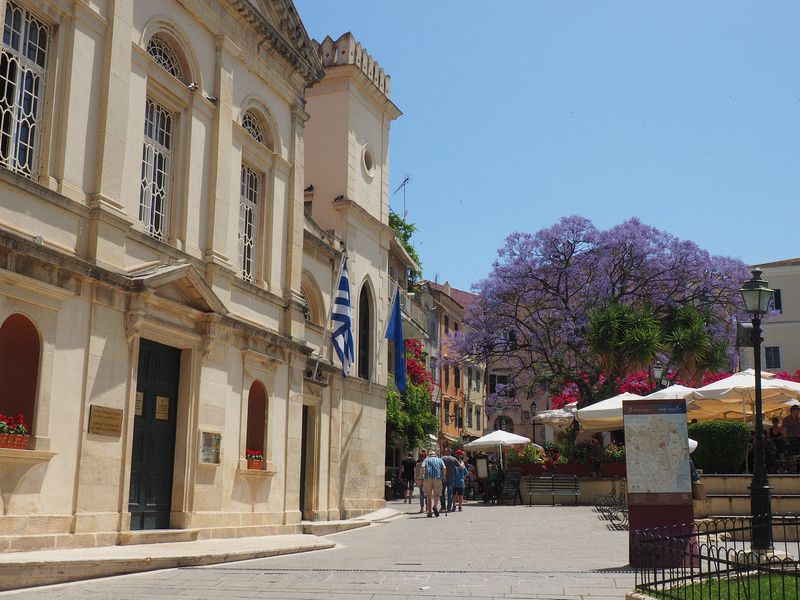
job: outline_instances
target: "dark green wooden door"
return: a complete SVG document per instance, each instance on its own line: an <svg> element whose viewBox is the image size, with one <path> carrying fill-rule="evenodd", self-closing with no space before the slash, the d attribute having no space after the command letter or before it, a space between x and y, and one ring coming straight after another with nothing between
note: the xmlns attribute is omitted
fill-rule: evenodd
<svg viewBox="0 0 800 600"><path fill-rule="evenodd" d="M171 503L180 359L180 350L142 339L140 345L130 484L129 510L131 514L131 530L169 528Z"/></svg>

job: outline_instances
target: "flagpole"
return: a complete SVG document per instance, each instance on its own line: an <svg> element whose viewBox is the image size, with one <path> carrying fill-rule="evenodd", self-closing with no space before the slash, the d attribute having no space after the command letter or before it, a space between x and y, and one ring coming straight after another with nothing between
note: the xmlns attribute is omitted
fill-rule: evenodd
<svg viewBox="0 0 800 600"><path fill-rule="evenodd" d="M325 323L322 339L322 346L319 352L313 373L313 379L316 380L320 361L325 348L326 340L329 330L329 325L332 319L336 296L340 278L342 274L344 262L347 255L346 248L342 253L342 255L337 275L333 280L331 292L329 315Z"/></svg>

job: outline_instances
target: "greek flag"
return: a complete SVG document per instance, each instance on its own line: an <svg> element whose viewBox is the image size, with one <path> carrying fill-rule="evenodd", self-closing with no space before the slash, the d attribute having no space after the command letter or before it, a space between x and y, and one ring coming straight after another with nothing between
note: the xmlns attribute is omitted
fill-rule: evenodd
<svg viewBox="0 0 800 600"><path fill-rule="evenodd" d="M345 377L349 376L350 370L354 360L354 343L351 316L351 308L349 282L346 257L344 256L341 276L338 283L338 290L331 313L331 320L336 323L332 336L333 346L342 364L342 372Z"/></svg>

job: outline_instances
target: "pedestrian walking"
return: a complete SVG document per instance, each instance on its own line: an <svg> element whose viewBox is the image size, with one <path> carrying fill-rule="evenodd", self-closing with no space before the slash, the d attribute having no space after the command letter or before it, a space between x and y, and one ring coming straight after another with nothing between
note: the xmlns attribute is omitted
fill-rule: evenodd
<svg viewBox="0 0 800 600"><path fill-rule="evenodd" d="M439 516L439 500L442 493L443 480L445 479L447 470L442 459L437 456L435 450L431 450L423 463L424 469L424 490L426 497L427 517Z"/></svg>
<svg viewBox="0 0 800 600"><path fill-rule="evenodd" d="M444 455L441 460L444 462L447 472L445 482L446 492L446 507L448 511L453 512L453 492L455 473L459 460L454 456L452 456L451 450L449 447L444 449Z"/></svg>
<svg viewBox="0 0 800 600"><path fill-rule="evenodd" d="M465 487L465 481L468 470L463 461L464 452L460 449L456 451L456 458L458 462L455 471L453 490L454 504L458 511L462 511Z"/></svg>
<svg viewBox="0 0 800 600"><path fill-rule="evenodd" d="M427 452L422 449L419 453L415 468L415 483L419 490L419 501L420 507L418 512L421 513L425 510L425 499L426 497L424 489L424 467L423 463L427 456Z"/></svg>
<svg viewBox="0 0 800 600"><path fill-rule="evenodd" d="M404 503L411 503L415 481L415 471L416 463L411 452L409 452L401 464L401 479L404 491Z"/></svg>

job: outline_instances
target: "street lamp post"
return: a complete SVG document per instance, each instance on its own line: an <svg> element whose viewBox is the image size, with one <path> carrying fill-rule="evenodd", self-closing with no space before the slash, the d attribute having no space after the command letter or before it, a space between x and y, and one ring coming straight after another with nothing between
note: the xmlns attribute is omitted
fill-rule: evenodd
<svg viewBox="0 0 800 600"><path fill-rule="evenodd" d="M764 437L763 426L761 377L761 317L768 311L774 292L762 278L762 271L756 267L752 272L752 278L744 283L740 291L743 298L746 310L752 316L755 377L755 442L753 468L750 490L751 507L753 530L751 547L754 552L766 552L773 549L772 528L771 493L765 463Z"/></svg>

